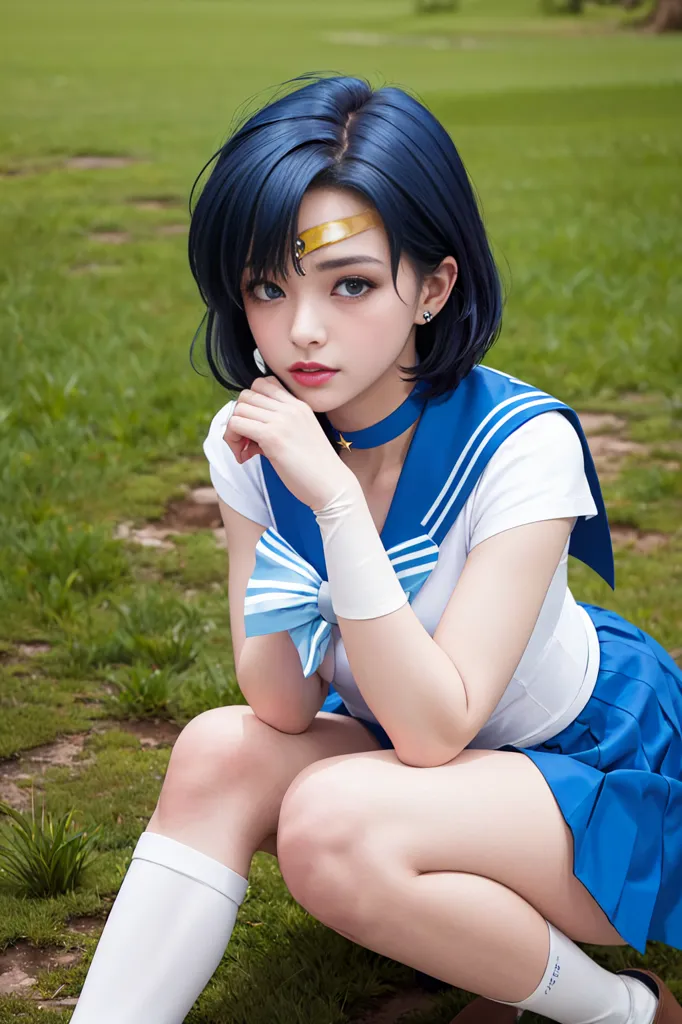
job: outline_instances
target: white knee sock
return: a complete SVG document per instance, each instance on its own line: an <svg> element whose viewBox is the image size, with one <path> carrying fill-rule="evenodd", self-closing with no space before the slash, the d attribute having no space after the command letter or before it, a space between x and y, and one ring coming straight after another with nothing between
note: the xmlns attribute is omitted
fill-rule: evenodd
<svg viewBox="0 0 682 1024"><path fill-rule="evenodd" d="M140 837L128 871L108 917L70 1024L180 1024L217 968L231 936L238 910L246 894L248 880L213 858L170 837L145 831Z"/></svg>
<svg viewBox="0 0 682 1024"><path fill-rule="evenodd" d="M525 1000L507 1004L542 1015L561 1024L652 1024L657 1010L658 1000L646 984L632 977L614 974L602 968L564 934L547 921L550 940L549 958L545 972L536 990Z"/></svg>

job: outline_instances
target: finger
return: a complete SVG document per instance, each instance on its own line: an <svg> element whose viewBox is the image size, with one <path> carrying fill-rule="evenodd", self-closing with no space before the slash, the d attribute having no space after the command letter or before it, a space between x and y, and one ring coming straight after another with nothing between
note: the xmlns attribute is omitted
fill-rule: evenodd
<svg viewBox="0 0 682 1024"><path fill-rule="evenodd" d="M230 448L234 455L237 461L241 464L256 454L263 454L258 444L254 441L240 435L236 435L227 436L227 431L223 439Z"/></svg>
<svg viewBox="0 0 682 1024"><path fill-rule="evenodd" d="M280 402L292 401L298 401L292 393L286 389L276 377L272 376L268 376L254 379L251 390L270 397Z"/></svg>
<svg viewBox="0 0 682 1024"><path fill-rule="evenodd" d="M223 440L232 451L236 459L240 462L242 454L249 445L255 443L250 436L250 430L242 428L239 424L240 419L236 406L225 427L223 435ZM263 416L263 410L252 409L252 415L258 415Z"/></svg>
<svg viewBox="0 0 682 1024"><path fill-rule="evenodd" d="M244 402L238 402L226 426L223 437L225 441L237 454L241 449L244 438L253 440L251 432L240 427L240 422L252 423L273 418L277 413L277 407L273 410L251 406Z"/></svg>
<svg viewBox="0 0 682 1024"><path fill-rule="evenodd" d="M241 462L241 452L246 442L244 438L239 437L235 435L228 435L227 430L223 436L223 440L230 449L238 462Z"/></svg>
<svg viewBox="0 0 682 1024"><path fill-rule="evenodd" d="M265 422L269 422L281 417L282 415L281 405L271 400L269 402L251 403L250 401L238 404L228 424L228 429L234 419L237 417Z"/></svg>
<svg viewBox="0 0 682 1024"><path fill-rule="evenodd" d="M260 455L264 456L265 454L261 447L254 441L245 440L241 449L236 455L237 461L241 464L243 464L256 455Z"/></svg>
<svg viewBox="0 0 682 1024"><path fill-rule="evenodd" d="M272 393L266 394L249 389L245 389L240 395L235 408L235 411L249 405L261 408L279 409L280 403Z"/></svg>
<svg viewBox="0 0 682 1024"><path fill-rule="evenodd" d="M228 443L232 447L233 441L240 454L244 439L260 444L261 440L267 435L269 428L269 424L257 419L252 419L235 413L231 418L229 425L236 434L237 438L232 437Z"/></svg>
<svg viewBox="0 0 682 1024"><path fill-rule="evenodd" d="M239 461L242 465L251 458L257 455L265 456L259 445L251 441L247 441L240 455Z"/></svg>

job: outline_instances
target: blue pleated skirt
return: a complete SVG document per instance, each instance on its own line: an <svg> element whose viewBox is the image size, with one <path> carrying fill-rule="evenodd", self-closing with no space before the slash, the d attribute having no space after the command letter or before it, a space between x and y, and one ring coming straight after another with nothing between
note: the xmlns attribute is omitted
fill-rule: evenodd
<svg viewBox="0 0 682 1024"><path fill-rule="evenodd" d="M682 671L656 640L612 611L584 604L596 627L602 657L595 688L585 708L567 728L544 743L523 749L505 745L502 749L520 751L533 760L546 779L574 838L574 873L591 894L623 939L641 953L645 953L647 941L659 941L682 950ZM386 749L393 747L387 733L374 723L363 722ZM335 712L349 714L343 703Z"/></svg>

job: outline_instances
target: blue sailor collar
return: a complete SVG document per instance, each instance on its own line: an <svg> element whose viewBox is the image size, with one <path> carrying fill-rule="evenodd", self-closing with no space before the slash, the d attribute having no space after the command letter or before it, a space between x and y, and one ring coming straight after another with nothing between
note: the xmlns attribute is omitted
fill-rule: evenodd
<svg viewBox="0 0 682 1024"><path fill-rule="evenodd" d="M558 410L569 419L579 436L583 450L586 474L598 514L590 519L579 518L570 538L569 553L591 567L613 588L615 583L613 556L609 526L595 466L579 418L571 408L550 395L495 369L478 366L452 392L427 402L416 426L380 538L411 603L437 564L439 546L457 518L486 465L504 440L524 423L545 411ZM244 612L246 637L288 629L297 647L306 677L322 662L336 620L329 598L323 544L314 512L287 490L267 458L260 456L275 524L262 535L256 548L256 566L247 587Z"/></svg>

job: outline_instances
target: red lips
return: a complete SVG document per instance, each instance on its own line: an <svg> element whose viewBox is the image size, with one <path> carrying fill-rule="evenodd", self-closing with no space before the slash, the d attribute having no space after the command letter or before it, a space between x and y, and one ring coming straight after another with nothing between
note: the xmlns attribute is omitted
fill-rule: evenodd
<svg viewBox="0 0 682 1024"><path fill-rule="evenodd" d="M316 370L333 371L333 368L317 362L309 362L297 361L289 367L289 371L300 370Z"/></svg>

